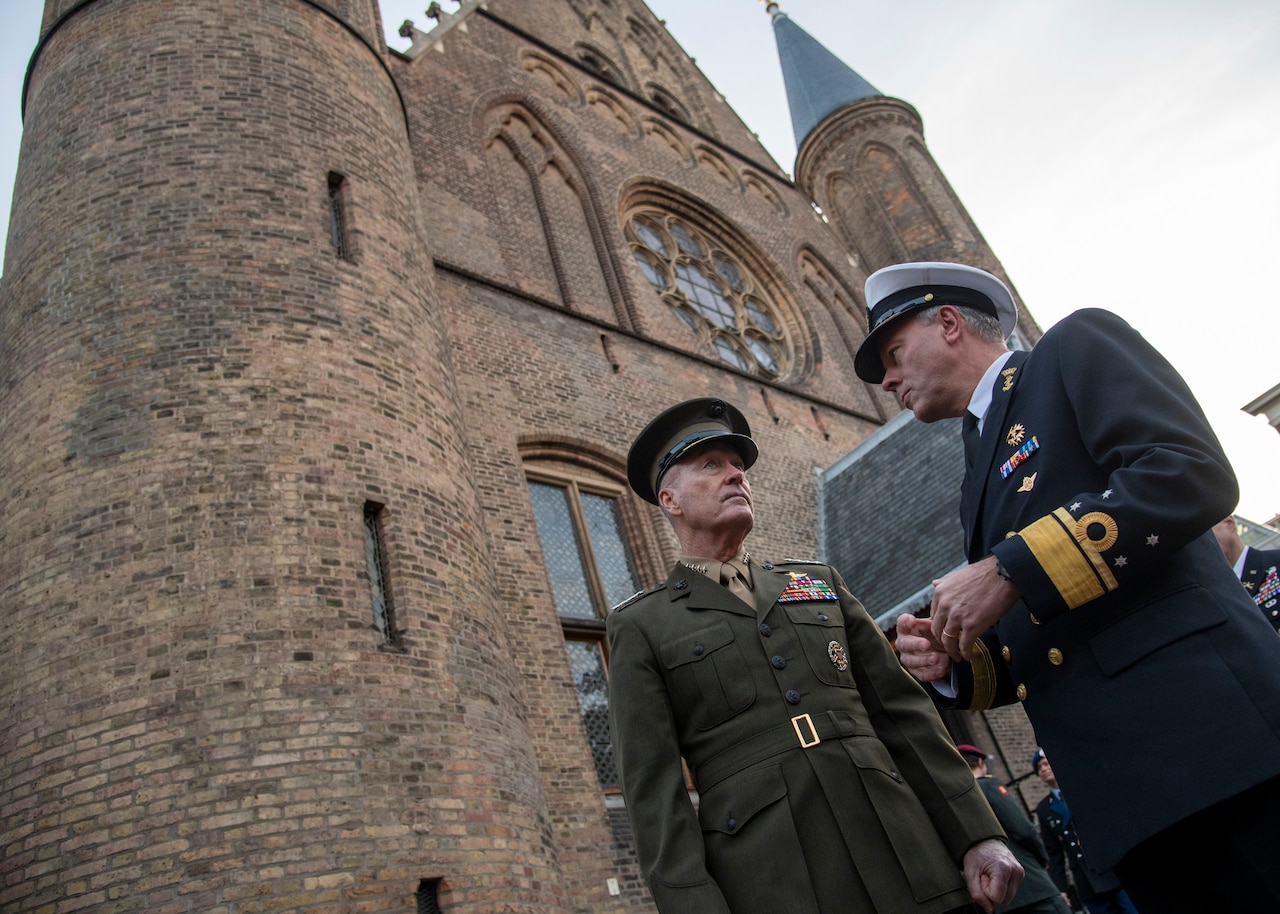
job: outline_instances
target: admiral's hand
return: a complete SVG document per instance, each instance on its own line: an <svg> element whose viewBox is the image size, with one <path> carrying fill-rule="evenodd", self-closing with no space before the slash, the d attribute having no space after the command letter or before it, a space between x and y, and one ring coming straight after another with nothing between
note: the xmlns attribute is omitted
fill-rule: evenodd
<svg viewBox="0 0 1280 914"><path fill-rule="evenodd" d="M964 875L972 900L990 914L996 905L1011 902L1026 873L1005 843L997 839L987 839L972 846L965 854L963 861Z"/></svg>
<svg viewBox="0 0 1280 914"><path fill-rule="evenodd" d="M971 647L981 634L1002 618L1021 597L1018 586L997 574L997 560L994 555L953 571L934 583L934 594L931 606L931 629L934 639L954 661L968 660Z"/></svg>
<svg viewBox="0 0 1280 914"><path fill-rule="evenodd" d="M951 662L945 651L932 635L931 620L927 618L917 618L909 614L904 614L897 619L897 635L896 644L903 667L922 683L926 683L949 678Z"/></svg>

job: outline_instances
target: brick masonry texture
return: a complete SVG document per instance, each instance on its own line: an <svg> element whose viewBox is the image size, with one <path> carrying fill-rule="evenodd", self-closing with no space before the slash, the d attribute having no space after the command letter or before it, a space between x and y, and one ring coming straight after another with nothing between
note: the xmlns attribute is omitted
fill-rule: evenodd
<svg viewBox="0 0 1280 914"><path fill-rule="evenodd" d="M918 122L864 117L857 130L823 134L821 184L856 227L825 223L639 0L490 0L411 57L384 49L375 0L49 0L25 96L23 143L0 299L0 701L0 912L413 912L419 881L438 879L444 911L612 914L653 909L633 856L627 816L598 786L526 488L527 465L571 466L625 490L624 455L637 430L660 408L691 396L722 396L745 410L761 447L752 551L767 558L817 555L818 476L897 412L893 399L855 379L850 357L866 331L860 291L873 254L941 244L995 261L923 149ZM663 206L723 240L765 283L796 354L779 380L729 369L660 299L634 264L623 221L634 206ZM384 645L373 626L362 519L366 501L380 503L399 644ZM643 585L663 577L677 547L658 511L626 495L624 520ZM328 180L341 174L349 254L336 257L330 239ZM900 153L862 168L855 144L873 139Z"/></svg>

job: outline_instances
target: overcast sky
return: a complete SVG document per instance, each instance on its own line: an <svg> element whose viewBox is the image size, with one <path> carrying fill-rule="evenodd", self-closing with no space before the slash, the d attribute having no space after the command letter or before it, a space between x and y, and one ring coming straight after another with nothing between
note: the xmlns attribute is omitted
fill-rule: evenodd
<svg viewBox="0 0 1280 914"><path fill-rule="evenodd" d="M1124 316L1172 361L1196 392L1237 471L1242 491L1239 514L1261 522L1280 512L1280 433L1240 407L1280 382L1278 298L1267 270L1280 259L1280 2L1267 0L782 0L782 10L885 94L909 101L922 115L929 149L1043 328L1081 306L1104 306ZM757 0L650 0L650 6L787 172L794 167L795 148L770 20ZM0 19L0 203L6 224L21 125L18 110L23 74L39 30L39 0L5 0ZM406 17L427 30L426 0L380 0L389 44L406 47L395 31ZM1098 379L1099 396L1124 396L1103 378Z"/></svg>

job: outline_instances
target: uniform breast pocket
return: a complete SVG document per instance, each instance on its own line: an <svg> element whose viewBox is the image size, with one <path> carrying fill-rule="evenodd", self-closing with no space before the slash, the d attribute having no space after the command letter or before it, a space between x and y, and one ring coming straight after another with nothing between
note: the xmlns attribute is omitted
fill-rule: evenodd
<svg viewBox="0 0 1280 914"><path fill-rule="evenodd" d="M856 688L849 657L849 644L838 602L813 601L785 604L787 616L797 634L802 650L818 680L826 684L849 688Z"/></svg>
<svg viewBox="0 0 1280 914"><path fill-rule="evenodd" d="M745 659L728 622L720 623L686 634L661 645L660 655L671 683L671 700L678 713L683 709L697 729L708 729L747 709L755 700L755 689Z"/></svg>

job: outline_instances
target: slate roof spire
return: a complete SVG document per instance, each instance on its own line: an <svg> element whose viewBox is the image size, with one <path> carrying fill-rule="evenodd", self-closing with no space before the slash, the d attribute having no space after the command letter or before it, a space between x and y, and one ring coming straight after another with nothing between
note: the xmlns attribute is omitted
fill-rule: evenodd
<svg viewBox="0 0 1280 914"><path fill-rule="evenodd" d="M848 104L865 98L882 97L882 93L850 68L820 43L792 21L774 0L768 0L765 11L771 14L797 148L801 146L811 130L834 111Z"/></svg>

